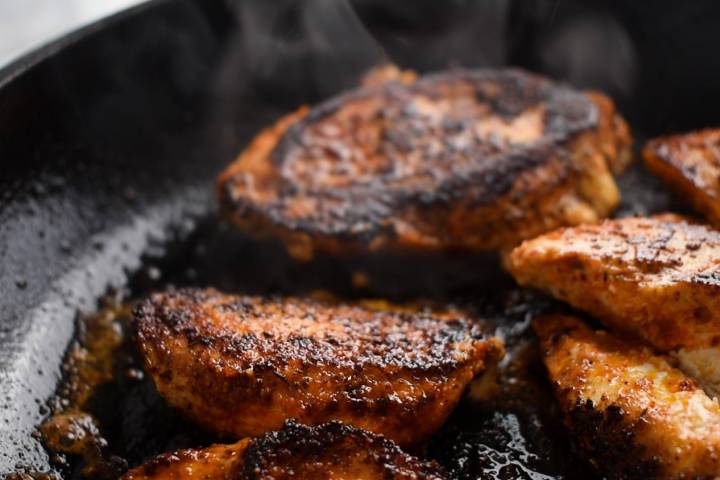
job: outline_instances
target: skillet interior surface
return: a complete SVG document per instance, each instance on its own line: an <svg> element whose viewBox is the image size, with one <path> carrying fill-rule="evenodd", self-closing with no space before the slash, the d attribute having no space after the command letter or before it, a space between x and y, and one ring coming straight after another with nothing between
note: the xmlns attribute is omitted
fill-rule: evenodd
<svg viewBox="0 0 720 480"><path fill-rule="evenodd" d="M458 66L520 65L585 87L600 88L613 94L639 136L717 124L716 102L720 99L720 59L711 48L720 38L714 22L720 6L710 0L681 5L669 2L577 2L571 6L552 1L514 2L404 2L358 1L353 3L309 1L300 8L296 2L160 0L149 3L89 27L24 58L0 72L0 311L0 474L22 468L50 471L49 456L33 433L47 414L47 405L62 375L60 364L74 334L76 313L93 311L107 290L128 287L137 294L172 283L212 284L232 289L240 277L255 291L324 287L338 283L322 262L309 271L287 270L277 249L255 250L217 224L211 196L213 177L260 127L303 102L312 102L350 86L371 65L390 60L421 71ZM620 213L644 213L673 207L670 198L639 167L623 180L624 203ZM195 266L200 275L187 279L187 268L199 244L214 252ZM232 269L212 269L225 259ZM422 295L436 296L431 284ZM149 266L160 266L160 279Z"/></svg>

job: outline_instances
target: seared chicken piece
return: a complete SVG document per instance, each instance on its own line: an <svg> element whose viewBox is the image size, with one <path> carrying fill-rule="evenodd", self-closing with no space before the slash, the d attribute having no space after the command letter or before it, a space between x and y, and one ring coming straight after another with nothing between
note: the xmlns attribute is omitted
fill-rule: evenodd
<svg viewBox="0 0 720 480"><path fill-rule="evenodd" d="M225 295L212 290L185 290L154 295L137 309L135 322L139 347L149 374L168 403L202 426L219 434L236 438L255 436L280 428L286 419L294 418L304 424L315 425L331 420L337 420L384 435L404 446L423 442L441 425L459 400L467 384L476 376L498 360L503 350L501 341L482 332L479 322L458 311L439 313L421 310L379 310L368 306L327 303L307 299L250 297Z"/></svg>
<svg viewBox="0 0 720 480"><path fill-rule="evenodd" d="M244 459L248 446L252 443L252 439L246 438L236 443L229 445L215 445L202 449L188 449L159 455L141 466L131 470L124 475L120 480L148 480L152 479L163 480L240 480L244 478L238 475L244 466Z"/></svg>
<svg viewBox="0 0 720 480"><path fill-rule="evenodd" d="M189 480L193 479L214 480L280 480L284 479L371 480L442 480L446 478L445 474L435 462L425 462L403 452L392 442L378 435L336 422L310 427L288 421L282 430L268 433L256 439L245 439L233 445L217 445L201 450L184 450L176 453L160 455L146 464L127 473L122 480Z"/></svg>
<svg viewBox="0 0 720 480"><path fill-rule="evenodd" d="M534 326L542 344L546 366L567 425L578 446L608 478L637 479L666 479L717 478L720 474L720 406L717 401L710 399L696 383L646 348L600 331L593 331L577 318L558 315L549 315L535 319Z"/></svg>
<svg viewBox="0 0 720 480"><path fill-rule="evenodd" d="M619 193L611 172L620 172L630 160L630 135L627 125L616 112L611 100L599 93L584 94L535 75L517 70L459 70L416 78L412 73L385 68L367 76L364 87L337 96L311 109L303 106L260 133L218 179L218 195L225 213L239 228L252 235L282 238L290 254L301 260L310 260L317 251L341 254L381 250L438 251L450 249L490 250L510 247L526 239L560 226L594 221L608 215L619 202Z"/></svg>
<svg viewBox="0 0 720 480"><path fill-rule="evenodd" d="M649 218L627 218L558 230L525 242L511 253L507 262L508 268L520 284L541 289L595 316L611 328L634 335L662 352L671 352L679 358L683 370L696 377L715 395L720 389L720 236L719 232L707 226L692 223L676 215L663 215Z"/></svg>
<svg viewBox="0 0 720 480"><path fill-rule="evenodd" d="M709 129L700 131L657 138L649 142L642 151L647 167L666 182L671 188L688 201L699 211L706 215L714 224L720 226L720 129Z"/></svg>

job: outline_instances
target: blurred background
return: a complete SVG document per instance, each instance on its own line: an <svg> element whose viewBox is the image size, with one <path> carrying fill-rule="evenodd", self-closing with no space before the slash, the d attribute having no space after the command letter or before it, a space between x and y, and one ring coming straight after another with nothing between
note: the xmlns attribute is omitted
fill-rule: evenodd
<svg viewBox="0 0 720 480"><path fill-rule="evenodd" d="M141 3L146 0L0 0L0 68L22 55L39 46L55 39L70 31L74 30L93 21L131 6Z"/></svg>

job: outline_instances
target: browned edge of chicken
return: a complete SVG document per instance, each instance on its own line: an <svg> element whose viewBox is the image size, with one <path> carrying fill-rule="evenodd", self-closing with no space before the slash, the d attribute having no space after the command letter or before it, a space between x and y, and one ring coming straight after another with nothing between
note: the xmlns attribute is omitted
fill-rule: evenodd
<svg viewBox="0 0 720 480"><path fill-rule="evenodd" d="M384 250L436 252L446 250L490 250L509 247L553 228L593 221L608 215L619 202L619 193L611 172L619 173L630 160L630 131L609 98L597 92L584 94L539 76L518 70L458 70L417 77L407 72L393 74L384 70L365 81L366 86L338 95L312 108L304 106L261 132L237 159L218 177L218 198L227 217L249 235L282 239L292 257L309 261L317 251L339 255Z"/></svg>
<svg viewBox="0 0 720 480"><path fill-rule="evenodd" d="M461 397L468 383L503 356L502 341L485 333L480 320L457 310L449 310L443 314L421 309L378 310L368 306L316 301L311 299L225 295L213 290L182 290L153 295L138 307L135 314L137 342L147 370L160 393L170 405L198 424L213 432L231 438L259 435L280 428L289 417L312 426L335 419L386 436L402 446L416 445L424 441L441 426Z"/></svg>
<svg viewBox="0 0 720 480"><path fill-rule="evenodd" d="M685 201L694 206L694 208L705 215L714 224L720 227L720 129L707 129L688 133L663 136L649 141L643 149L643 155L647 168L659 177Z"/></svg>
<svg viewBox="0 0 720 480"><path fill-rule="evenodd" d="M336 422L310 427L288 420L281 430L267 433L256 439L245 439L233 445L217 445L204 449L188 450L162 455L127 473L122 480L184 479L245 480L319 479L348 480L442 480L447 478L441 467L433 461L424 461L403 452L395 443L378 435Z"/></svg>
<svg viewBox="0 0 720 480"><path fill-rule="evenodd" d="M697 348L718 347L720 339L720 232L708 226L693 223L680 216L667 214L646 218L632 217L561 229L524 242L508 256L507 267L520 285L541 289L581 310L586 311L612 328L632 335L647 342L659 351L667 352L682 348Z"/></svg>
<svg viewBox="0 0 720 480"><path fill-rule="evenodd" d="M547 370L567 426L576 445L607 478L638 479L666 479L715 478L720 475L720 406L716 400L711 400L697 384L648 348L601 331L594 331L576 317L557 315L545 315L535 319L533 325L539 337Z"/></svg>
<svg viewBox="0 0 720 480"><path fill-rule="evenodd" d="M219 444L200 449L187 449L161 454L150 460L146 463L127 472L120 480L202 480L240 480L245 477L239 476L244 466L244 459L248 446L252 443L252 439L246 438L236 443L227 445Z"/></svg>

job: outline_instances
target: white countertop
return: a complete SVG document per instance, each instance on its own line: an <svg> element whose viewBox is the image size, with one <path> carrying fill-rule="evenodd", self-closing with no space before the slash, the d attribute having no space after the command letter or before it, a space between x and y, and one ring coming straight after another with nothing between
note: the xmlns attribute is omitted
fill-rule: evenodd
<svg viewBox="0 0 720 480"><path fill-rule="evenodd" d="M20 56L67 33L101 18L147 0L0 0L0 69Z"/></svg>

